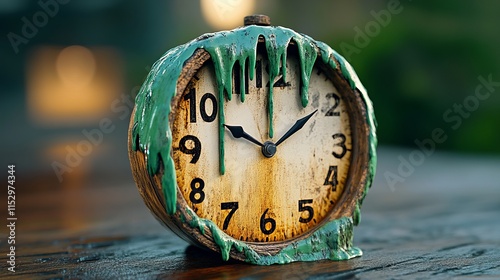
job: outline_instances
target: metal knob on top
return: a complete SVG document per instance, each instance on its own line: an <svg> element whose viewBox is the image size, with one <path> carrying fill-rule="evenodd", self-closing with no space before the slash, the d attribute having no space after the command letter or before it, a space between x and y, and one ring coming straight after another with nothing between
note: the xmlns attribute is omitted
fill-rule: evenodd
<svg viewBox="0 0 500 280"><path fill-rule="evenodd" d="M270 26L271 23L270 18L269 16L265 15L257 14L253 14L255 15L251 15L244 17L244 25L246 26L251 25Z"/></svg>

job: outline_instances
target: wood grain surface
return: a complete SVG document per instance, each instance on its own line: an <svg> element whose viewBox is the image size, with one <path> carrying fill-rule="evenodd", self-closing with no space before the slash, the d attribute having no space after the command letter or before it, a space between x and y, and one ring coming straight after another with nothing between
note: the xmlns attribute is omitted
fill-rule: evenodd
<svg viewBox="0 0 500 280"><path fill-rule="evenodd" d="M84 181L80 187L62 188L41 177L19 182L17 198L18 225L17 229L16 273L8 273L6 262L6 229L1 230L0 279L49 279L70 278L113 279L117 278L146 279L153 278L176 279L398 279L430 278L435 279L499 279L500 271L500 159L496 158L434 154L429 157L399 184L389 189L383 172L397 172L400 157L407 157L411 151L381 148L377 178L363 205L361 224L355 230L355 244L363 249L364 256L347 261L321 261L310 263L301 262L285 265L259 266L233 261L225 262L217 255L191 246L160 226L144 205L128 170L106 177L112 179L95 178ZM2 221L7 213L2 211Z"/></svg>

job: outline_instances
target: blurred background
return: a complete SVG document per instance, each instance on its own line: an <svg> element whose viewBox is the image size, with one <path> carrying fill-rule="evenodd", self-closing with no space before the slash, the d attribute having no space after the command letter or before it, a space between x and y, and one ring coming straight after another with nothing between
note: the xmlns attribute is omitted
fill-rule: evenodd
<svg viewBox="0 0 500 280"><path fill-rule="evenodd" d="M436 143L436 149L454 153L486 156L499 155L500 91L500 54L500 2L491 0L472 1L348 0L339 1L257 0L145 1L119 0L0 0L0 28L2 36L0 48L0 101L2 135L1 156L2 166L16 163L19 180L33 179L30 184L34 189L58 183L72 187L84 184L90 179L131 181L126 145L128 121L133 105L133 99L153 63L167 50L206 33L239 27L245 15L260 13L271 16L272 24L291 28L330 45L351 62L373 101L378 122L378 134L381 147L402 147L408 149L419 149L414 141L431 138L435 129L442 129L447 138L443 143Z"/></svg>
<svg viewBox="0 0 500 280"><path fill-rule="evenodd" d="M493 220L498 217L500 169L500 0L459 1L455 0L346 0L329 1L309 0L169 0L0 0L0 107L1 119L0 172L6 182L9 163L16 165L15 170L18 264L22 273L53 270L36 278L87 278L100 273L115 272L124 277L143 277L175 267L190 263L193 268L200 268L198 252L184 254L185 245L164 230L148 211L141 199L132 178L127 152L127 131L134 98L154 62L168 50L206 33L235 28L242 25L244 16L259 12L270 16L272 24L288 27L332 46L352 64L373 101L378 124L377 134L379 139L377 176L363 207L363 220L355 236L355 243L380 250L375 261L377 275L385 275L378 266L393 267L395 262L410 267L422 261L434 264L418 271L473 272L468 263L487 264L472 258L482 254L491 258L491 266L496 268L495 250L485 249L497 245ZM0 228L0 250L6 258L8 227ZM428 261L428 247L434 248L445 262ZM414 262L403 261L411 251L421 252ZM478 240L488 240L476 251L467 251ZM0 218L6 221L7 207L3 204ZM7 202L6 187L0 194L0 201ZM361 272L371 264L363 260ZM452 257L442 247L458 253ZM93 278L121 278L107 276L103 274ZM175 253L165 255L166 248Z"/></svg>

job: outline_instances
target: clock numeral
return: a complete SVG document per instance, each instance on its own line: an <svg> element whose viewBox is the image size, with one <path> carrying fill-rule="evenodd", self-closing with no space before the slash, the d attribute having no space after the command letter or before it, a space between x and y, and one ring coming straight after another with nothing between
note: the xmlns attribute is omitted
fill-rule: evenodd
<svg viewBox="0 0 500 280"><path fill-rule="evenodd" d="M281 87L281 88L286 87L290 87L291 85L291 83L289 82L285 82L282 75L281 76L273 85L274 88ZM267 87L269 87L269 83L270 85L269 81L266 86ZM280 76L279 74L278 77Z"/></svg>
<svg viewBox="0 0 500 280"><path fill-rule="evenodd" d="M229 210L230 208L230 212L229 213L224 220L223 226L223 230L226 230L233 215L238 208L238 202L225 202L221 203L221 210Z"/></svg>
<svg viewBox="0 0 500 280"><path fill-rule="evenodd" d="M338 167L336 166L329 166L328 172L324 182L324 185L331 185L332 187L332 191L336 191L336 189L338 182L337 177L338 171Z"/></svg>
<svg viewBox="0 0 500 280"><path fill-rule="evenodd" d="M195 136L191 135L187 135L183 137L182 137L179 143L179 148L182 153L193 155L192 159L191 159L190 163L196 164L196 163L199 159L201 152L201 143L199 139ZM189 141L193 142L192 148L188 148L187 143Z"/></svg>
<svg viewBox="0 0 500 280"><path fill-rule="evenodd" d="M205 93L202 97L200 103L200 111L202 119L206 122L212 122L215 120L217 113L217 101L214 95L210 93ZM206 109L206 102L208 98L211 101L212 105L212 111L210 115L207 114Z"/></svg>
<svg viewBox="0 0 500 280"><path fill-rule="evenodd" d="M255 65L255 87L259 89L263 87L263 64L262 59L257 59ZM241 94L240 85L240 68L239 64L235 64L234 71L234 86L235 94ZM273 87L289 87L291 86L290 82L285 82L282 76L275 82L274 81ZM247 68L245 73L246 83L246 92L248 95L248 87L249 81L248 70ZM269 74L269 68L265 67L266 74ZM266 87L270 87L270 83L268 80Z"/></svg>
<svg viewBox="0 0 500 280"><path fill-rule="evenodd" d="M279 73L281 72L282 74L283 69L280 69L277 76L279 79L275 82L273 83L273 87L275 88L279 87L283 88L284 87L290 87L292 83L284 81L283 75ZM259 59L256 64L257 76L256 87L258 88L262 88L262 63ZM266 73L269 75L269 66L268 64L265 68ZM272 81L268 81L266 85L267 88L269 88Z"/></svg>
<svg viewBox="0 0 500 280"><path fill-rule="evenodd" d="M338 139L340 139L340 141L335 143L334 146L337 146L341 148L342 149L340 153L333 151L332 154L335 157L340 159L341 158L345 155L348 149L347 148L345 144L346 140L346 136L345 135L341 133L339 133L332 135L332 136L335 142Z"/></svg>
<svg viewBox="0 0 500 280"><path fill-rule="evenodd" d="M218 107L217 101L215 96L211 93L205 93L202 97L200 101L200 114L204 122L213 122L216 118ZM189 101L189 117L191 123L196 123L196 116L197 112L196 107L196 88L191 88L188 94L184 95L183 99ZM210 114L207 113L207 107L206 109L207 100L210 100L212 105L212 110Z"/></svg>
<svg viewBox="0 0 500 280"><path fill-rule="evenodd" d="M268 218L265 217L269 209L269 208L265 210L260 219L260 229L264 234L268 235L274 232L276 228L276 221L270 217ZM270 224L269 229L267 228L267 224Z"/></svg>
<svg viewBox="0 0 500 280"><path fill-rule="evenodd" d="M195 204L198 204L203 202L205 197L205 192L204 194L203 189L205 184L204 181L200 178L194 178L191 182L191 191L189 197L190 201Z"/></svg>
<svg viewBox="0 0 500 280"><path fill-rule="evenodd" d="M340 112L336 111L338 112L335 111L339 105L340 103L340 98L337 94L333 93L327 93L326 96L327 99L332 99L333 97L333 102L334 102L331 108L326 112L325 116L340 116Z"/></svg>
<svg viewBox="0 0 500 280"><path fill-rule="evenodd" d="M234 84L233 88L234 94L241 94L241 83L242 79L241 77L242 73L240 64L239 63L235 63L233 69L233 84ZM248 66L244 71L243 76L244 74L245 79L245 83L244 94L248 94L249 92L249 79Z"/></svg>
<svg viewBox="0 0 500 280"><path fill-rule="evenodd" d="M191 123L196 123L196 92L195 88L191 88L188 94L184 95L183 99L185 100L189 100L189 104L190 120Z"/></svg>
<svg viewBox="0 0 500 280"><path fill-rule="evenodd" d="M307 199L305 200L299 200L298 203L298 211L301 212L307 212L308 214L307 218L305 218L299 217L299 222L302 223L306 223L310 222L313 218L314 214L314 209L310 206L304 204L309 204L313 203L313 200L311 199Z"/></svg>
<svg viewBox="0 0 500 280"><path fill-rule="evenodd" d="M262 88L262 59L261 61L260 59L256 61L256 88Z"/></svg>

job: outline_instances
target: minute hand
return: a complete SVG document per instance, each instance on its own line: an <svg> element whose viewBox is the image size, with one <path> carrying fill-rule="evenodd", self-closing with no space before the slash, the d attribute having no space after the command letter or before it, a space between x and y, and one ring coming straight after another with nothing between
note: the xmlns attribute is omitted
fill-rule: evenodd
<svg viewBox="0 0 500 280"><path fill-rule="evenodd" d="M295 133L301 129L305 124L317 111L316 109L315 111L308 115L296 121L296 122L281 138L277 141L275 145L277 146L288 138Z"/></svg>

